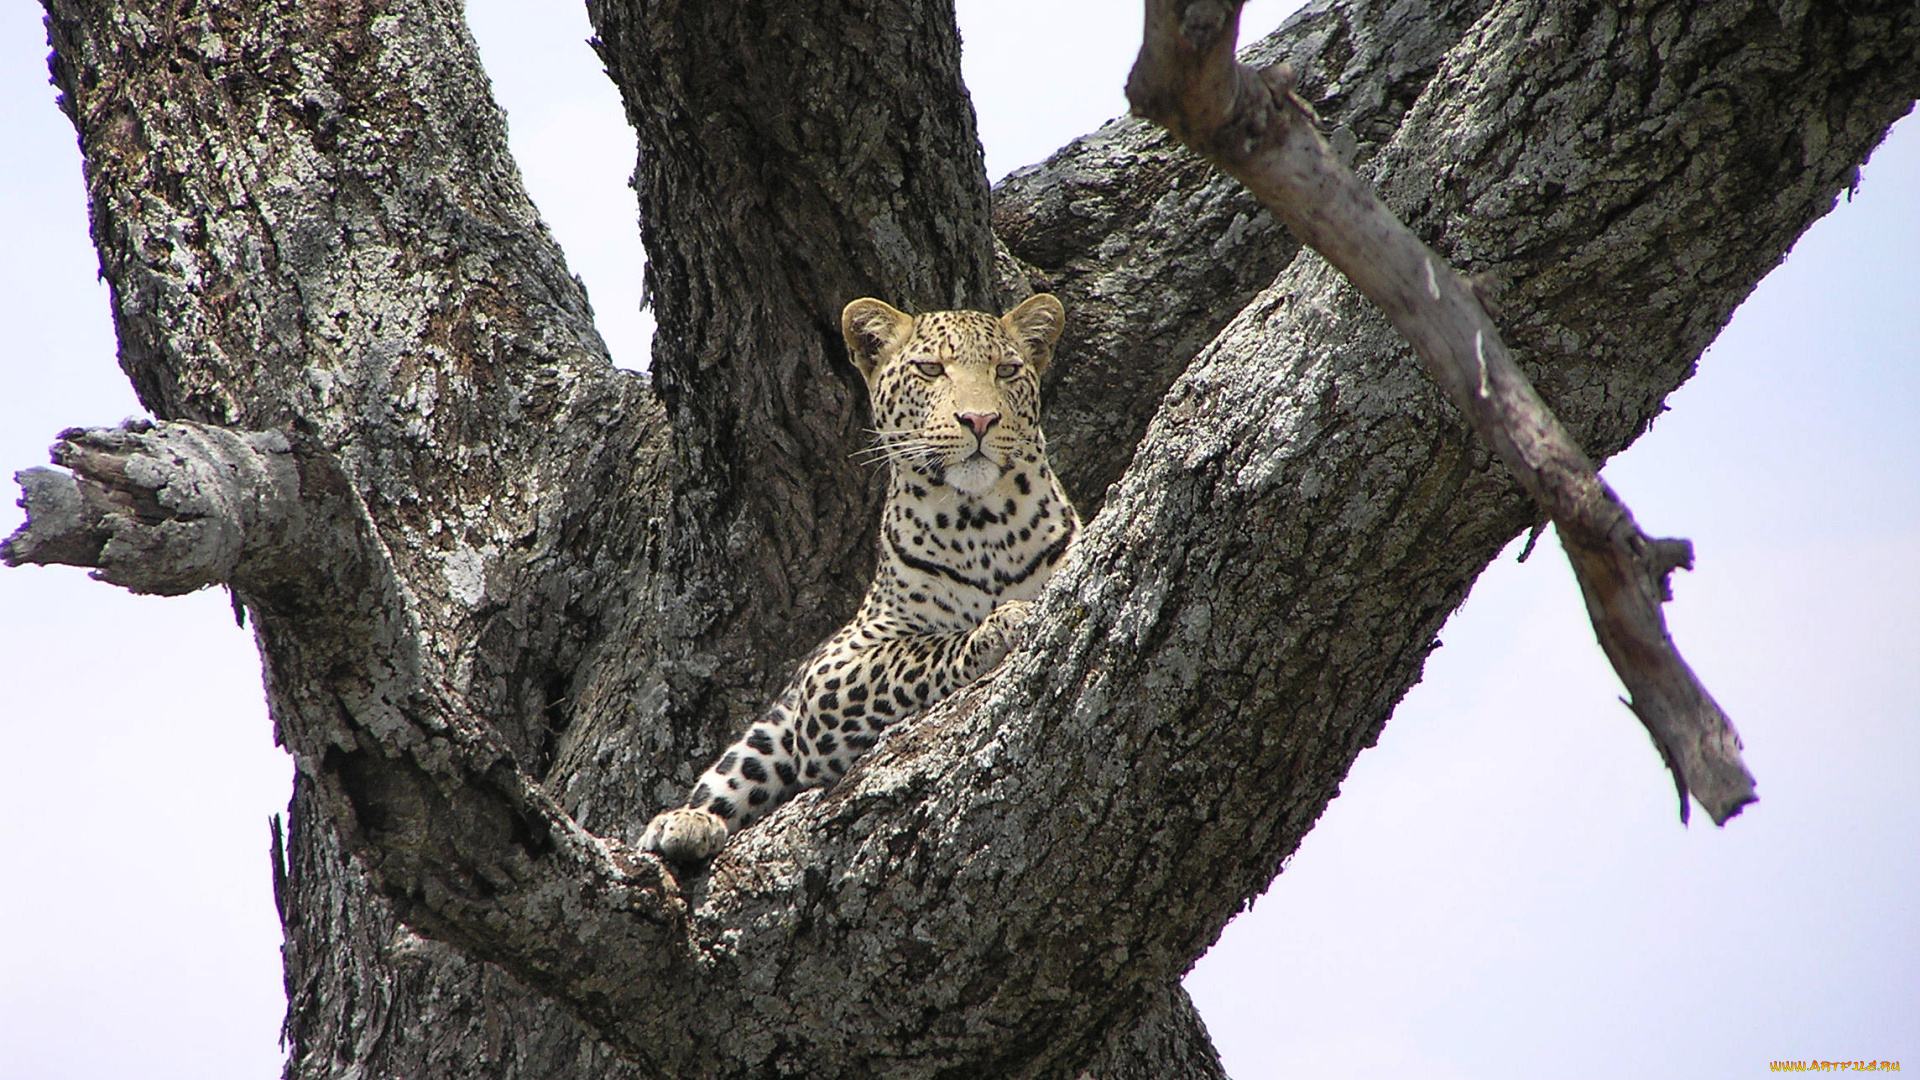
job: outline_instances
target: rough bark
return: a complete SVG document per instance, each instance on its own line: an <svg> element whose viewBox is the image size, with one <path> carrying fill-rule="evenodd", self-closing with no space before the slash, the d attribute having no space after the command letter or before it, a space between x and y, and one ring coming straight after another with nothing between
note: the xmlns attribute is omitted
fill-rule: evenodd
<svg viewBox="0 0 1920 1080"><path fill-rule="evenodd" d="M668 2L593 5L604 53L642 138L638 181L662 329L653 382L606 366L583 300L521 192L456 7L442 0L319 6L48 0L58 79L80 134L103 269L114 289L124 365L157 417L260 434L247 445L308 455L296 503L331 528L328 566L288 554L214 565L255 617L278 731L300 761L285 894L294 1075L825 1076L1218 1075L1177 977L1296 846L1420 668L1435 633L1489 558L1536 513L1411 367L1393 333L1314 256L1299 256L1255 294L1266 269L1206 270L1218 236L1180 215L1181 201L1232 222L1233 198L1186 164L1137 185L1158 153L1113 128L1005 185L996 210L1011 252L1089 295L1084 384L1065 351L1053 396L1094 401L1107 445L1083 486L1132 458L1021 650L987 683L890 738L835 792L807 795L724 850L710 873L677 882L621 849L820 631L844 616L863 581L874 492L851 465L860 411L821 314L863 292L918 306L992 303L996 259L949 14L940 4L906 5L907 35L850 3L717 12ZM1920 17L1904 2L1818 10L1762 3L1447 7L1315 7L1272 44L1351 108L1356 148L1395 212L1455 264L1503 277L1511 343L1587 452L1603 458L1638 434L1738 302L1835 195L1920 87ZM69 562L106 559L106 533L148 540L183 522L149 472L75 459L74 498L28 528L81 533L37 549ZM1125 341L1155 342L1152 375L1101 380L1130 366Z"/></svg>

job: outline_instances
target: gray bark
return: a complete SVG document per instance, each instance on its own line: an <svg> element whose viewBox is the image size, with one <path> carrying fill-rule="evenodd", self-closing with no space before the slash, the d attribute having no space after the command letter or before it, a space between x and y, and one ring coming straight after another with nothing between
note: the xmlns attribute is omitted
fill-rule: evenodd
<svg viewBox="0 0 1920 1080"><path fill-rule="evenodd" d="M130 378L165 428L67 437L74 485L32 480L48 501L6 555L103 565L124 581L229 583L255 620L277 732L300 762L285 878L292 1076L1218 1076L1218 1064L1175 980L1294 849L1418 672L1439 626L1495 551L1539 515L1471 437L1384 323L1315 256L1297 256L1248 200L1132 123L1108 128L1003 185L990 214L1006 249L1065 294L1074 336L1063 344L1048 430L1084 502L1116 481L1023 647L987 682L891 737L837 790L803 797L727 847L709 873L678 881L625 847L814 641L849 613L870 564L875 485L846 461L861 425L856 378L833 349L838 305L865 292L919 308L1001 300L987 198L948 11L928 3L879 15L827 1L763 8L640 2L589 7L641 141L640 198L660 327L653 380L608 367L584 300L523 194L456 5L440 0L304 7L47 0L57 79L83 143L94 226ZM1524 368L1588 453L1603 459L1639 433L1739 301L1833 199L1920 87L1920 16L1908 5L1408 3L1313 7L1261 48L1293 59L1397 214L1453 263L1506 280L1504 329ZM272 478L274 515L180 492L219 488L223 461ZM222 543L169 544L196 528Z"/></svg>

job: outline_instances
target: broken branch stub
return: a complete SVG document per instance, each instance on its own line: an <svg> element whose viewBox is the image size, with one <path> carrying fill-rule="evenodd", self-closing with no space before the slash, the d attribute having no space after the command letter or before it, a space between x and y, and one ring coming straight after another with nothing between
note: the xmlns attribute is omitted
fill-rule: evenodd
<svg viewBox="0 0 1920 1080"><path fill-rule="evenodd" d="M239 433L202 425L129 422L117 428L68 429L50 451L53 461L70 472L35 467L16 474L29 518L0 548L5 563L67 564L94 568L93 577L142 594L179 595L234 580L247 556L248 536L280 532L297 513L299 480L288 440L278 432Z"/></svg>
<svg viewBox="0 0 1920 1080"><path fill-rule="evenodd" d="M1667 633L1661 607L1671 569L1692 563L1689 544L1647 537L1517 367L1473 286L1408 230L1366 184L1337 159L1320 134L1312 108L1293 91L1293 73L1282 64L1258 72L1234 60L1240 4L1221 0L1147 0L1143 44L1126 87L1135 114L1157 123L1239 181L1371 300L1414 347L1429 374L1554 522L1581 586L1599 642L1630 694L1629 706L1646 727L1675 778L1683 823L1689 816L1689 792L1721 825L1757 798L1732 724L1682 659Z"/></svg>

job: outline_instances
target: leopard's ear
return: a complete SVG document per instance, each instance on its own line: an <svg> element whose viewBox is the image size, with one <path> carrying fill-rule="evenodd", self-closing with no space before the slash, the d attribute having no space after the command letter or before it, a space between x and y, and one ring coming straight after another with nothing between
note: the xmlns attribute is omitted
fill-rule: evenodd
<svg viewBox="0 0 1920 1080"><path fill-rule="evenodd" d="M1043 372L1052 359L1053 348L1064 328L1065 313L1062 303L1050 294L1041 293L1033 295L1002 317L1001 322L1008 332L1022 347L1036 372Z"/></svg>
<svg viewBox="0 0 1920 1080"><path fill-rule="evenodd" d="M844 308L841 322L843 335L852 361L864 377L870 378L885 357L900 348L913 333L914 318L877 299L863 298L852 301Z"/></svg>

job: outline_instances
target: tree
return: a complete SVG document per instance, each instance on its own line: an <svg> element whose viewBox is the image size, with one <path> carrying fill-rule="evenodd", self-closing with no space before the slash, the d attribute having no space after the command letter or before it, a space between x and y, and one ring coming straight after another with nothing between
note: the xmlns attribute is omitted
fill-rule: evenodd
<svg viewBox="0 0 1920 1080"><path fill-rule="evenodd" d="M213 8L150 14L51 4L61 77L87 152L95 221L129 370L155 415L285 436L251 449L194 428L208 454L268 463L276 550L239 543L222 567L259 627L280 731L303 759L288 895L297 1052L310 1072L347 1053L379 1072L426 1072L477 1051L442 1028L437 1043L336 1010L361 988L399 984L394 1013L445 1007L478 1026L503 1013L528 1076L603 1055L492 971L438 946L385 950L387 914L342 851L338 825L407 921L515 972L676 1074L804 1059L868 1068L876 1031L926 1069L1072 1070L1104 1054L1117 1074L1170 1075L1169 1055L1205 1070L1204 1044L1170 981L1292 848L1413 677L1436 630L1482 564L1535 514L1412 370L1386 328L1235 191L1137 125L1100 134L995 192L992 214L1010 254L997 281L983 185L945 18L887 34L840 7L763 14L596 8L604 48L642 137L641 194L662 329L653 385L600 365L583 306L517 189L454 12L430 5L265 20ZM1635 435L1738 300L1834 194L1914 92L1912 14L1777 17L1758 7L1679 17L1461 6L1384 28L1365 10L1312 13L1282 42L1396 205L1436 247L1514 282L1508 321L1550 400L1601 457ZM1053 392L1055 442L1087 511L1116 477L1109 514L1027 650L991 684L891 744L854 785L790 811L722 859L690 919L647 865L609 861L521 778L526 769L586 826L615 835L664 802L811 642L842 618L863 581L874 490L843 458L860 425L853 383L824 328L844 297L872 292L921 306L992 306L1039 272L1081 321ZM686 1017L638 1013L620 994L667 1009L646 978L745 982L768 1000ZM134 435L72 439L71 465L106 472ZM164 591L196 581L136 555L115 572ZM583 959L578 937L592 930L652 939Z"/></svg>

